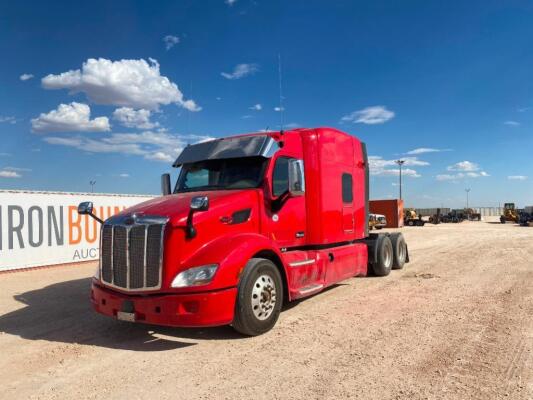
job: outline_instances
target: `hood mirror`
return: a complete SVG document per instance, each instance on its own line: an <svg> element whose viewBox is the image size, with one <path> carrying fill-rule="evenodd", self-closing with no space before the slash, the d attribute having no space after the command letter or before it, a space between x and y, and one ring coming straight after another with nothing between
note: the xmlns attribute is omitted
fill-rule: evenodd
<svg viewBox="0 0 533 400"><path fill-rule="evenodd" d="M209 207L209 201L207 196L196 196L191 199L190 207L192 210L199 211L207 211Z"/></svg>
<svg viewBox="0 0 533 400"><path fill-rule="evenodd" d="M189 213L187 219L186 234L187 238L191 239L196 236L197 232L193 224L193 216L194 212L199 211L207 211L209 208L209 200L207 196L196 196L191 199L190 208Z"/></svg>
<svg viewBox="0 0 533 400"><path fill-rule="evenodd" d="M103 224L103 220L93 214L93 211L94 207L92 202L83 202L79 204L78 209L78 214L83 215L88 215L90 216L100 223Z"/></svg>
<svg viewBox="0 0 533 400"><path fill-rule="evenodd" d="M83 215L88 215L92 214L93 210L93 206L94 207L92 202L83 202L79 204L78 209L78 214Z"/></svg>
<svg viewBox="0 0 533 400"><path fill-rule="evenodd" d="M291 196L299 196L304 195L305 191L305 187L304 168L303 160L291 159L288 165L288 178L289 186L288 190Z"/></svg>

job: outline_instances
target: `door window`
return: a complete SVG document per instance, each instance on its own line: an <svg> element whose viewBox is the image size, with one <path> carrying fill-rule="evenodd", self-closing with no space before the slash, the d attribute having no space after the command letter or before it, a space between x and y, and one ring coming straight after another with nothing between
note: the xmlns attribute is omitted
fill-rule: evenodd
<svg viewBox="0 0 533 400"><path fill-rule="evenodd" d="M343 203L352 203L353 199L352 174L344 173L342 175L342 197Z"/></svg>
<svg viewBox="0 0 533 400"><path fill-rule="evenodd" d="M280 157L276 160L272 176L272 190L273 196L277 197L281 195L287 191L289 187L288 176L288 166L290 158L286 157Z"/></svg>

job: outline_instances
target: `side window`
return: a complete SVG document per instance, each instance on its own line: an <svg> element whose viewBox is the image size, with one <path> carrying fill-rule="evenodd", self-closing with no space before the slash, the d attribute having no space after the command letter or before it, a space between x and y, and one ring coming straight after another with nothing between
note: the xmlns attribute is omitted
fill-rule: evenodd
<svg viewBox="0 0 533 400"><path fill-rule="evenodd" d="M347 173L343 173L342 176L342 197L343 203L352 203L353 199L352 177L352 175Z"/></svg>
<svg viewBox="0 0 533 400"><path fill-rule="evenodd" d="M279 196L288 190L288 165L290 158L286 157L279 157L276 161L273 171L272 178L272 192L274 196Z"/></svg>

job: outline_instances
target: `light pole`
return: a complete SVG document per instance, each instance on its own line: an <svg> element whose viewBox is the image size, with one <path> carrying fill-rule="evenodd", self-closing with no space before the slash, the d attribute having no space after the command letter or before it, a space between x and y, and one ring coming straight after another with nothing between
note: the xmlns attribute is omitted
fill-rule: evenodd
<svg viewBox="0 0 533 400"><path fill-rule="evenodd" d="M91 180L89 183L91 186L91 193L94 193L94 186L96 182L96 181Z"/></svg>
<svg viewBox="0 0 533 400"><path fill-rule="evenodd" d="M469 206L469 193L471 190L470 188L466 188L465 190L466 194L466 207L468 210Z"/></svg>
<svg viewBox="0 0 533 400"><path fill-rule="evenodd" d="M399 197L401 201L402 199L402 166L405 162L405 160L403 160L399 159L401 160L396 160L395 163L399 165Z"/></svg>

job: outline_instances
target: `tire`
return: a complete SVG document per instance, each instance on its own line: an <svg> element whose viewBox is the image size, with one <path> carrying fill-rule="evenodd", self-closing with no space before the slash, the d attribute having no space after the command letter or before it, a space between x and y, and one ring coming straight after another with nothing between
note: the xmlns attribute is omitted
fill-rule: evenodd
<svg viewBox="0 0 533 400"><path fill-rule="evenodd" d="M500 217L500 222L503 224L507 223L506 222L506 221L505 217L501 216L503 217Z"/></svg>
<svg viewBox="0 0 533 400"><path fill-rule="evenodd" d="M404 238L402 233L391 233L390 238L393 250L393 260L392 269L401 269L403 268L407 258L407 246Z"/></svg>
<svg viewBox="0 0 533 400"><path fill-rule="evenodd" d="M414 221L412 220L408 220L407 225L410 226L414 226Z"/></svg>
<svg viewBox="0 0 533 400"><path fill-rule="evenodd" d="M389 275L392 268L394 256L393 253L393 248L391 240L388 236L382 235L377 239L377 253L376 262L372 266L373 273L377 276L384 276Z"/></svg>
<svg viewBox="0 0 533 400"><path fill-rule="evenodd" d="M234 319L232 325L234 329L244 335L251 336L256 336L264 333L272 329L278 319L283 301L283 285L281 276L279 270L270 260L259 258L254 258L248 261L238 285L238 291L235 309Z"/></svg>
<svg viewBox="0 0 533 400"><path fill-rule="evenodd" d="M380 230L384 227L380 226L376 226L377 231L378 230Z"/></svg>

